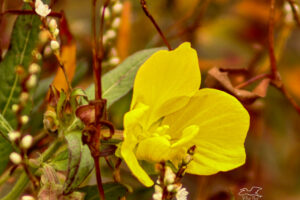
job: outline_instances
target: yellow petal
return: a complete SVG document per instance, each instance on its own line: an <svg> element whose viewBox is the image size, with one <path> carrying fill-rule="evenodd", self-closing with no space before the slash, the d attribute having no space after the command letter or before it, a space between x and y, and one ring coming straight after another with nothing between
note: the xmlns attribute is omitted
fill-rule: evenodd
<svg viewBox="0 0 300 200"><path fill-rule="evenodd" d="M136 155L139 160L145 160L151 162L158 162L166 160L166 158L168 158L170 150L171 150L170 147L171 146L169 140L162 136L153 136L155 137L150 137L143 140L139 143L137 148Z"/></svg>
<svg viewBox="0 0 300 200"><path fill-rule="evenodd" d="M155 121L166 115L171 113L183 107L189 100L192 95L199 89L201 80L197 54L195 50L190 47L190 43L184 43L176 49L172 51L161 50L152 55L140 68L136 76L133 92L133 98L131 106L132 110L138 102L151 106L151 112L149 118L146 122L145 126L148 127Z"/></svg>
<svg viewBox="0 0 300 200"><path fill-rule="evenodd" d="M139 123L140 118L142 118L147 110L148 110L148 107L144 105L140 104L137 108L125 114L124 119L124 142L122 143L121 150L121 154L124 160L131 171L141 183L148 187L152 186L153 182L147 174L142 168L139 164L136 157L134 152L137 144L138 142L137 137L142 134L142 128Z"/></svg>
<svg viewBox="0 0 300 200"><path fill-rule="evenodd" d="M228 171L245 163L244 141L249 127L249 117L248 113L238 100L232 96L224 92L212 89L201 89L190 100L186 107L166 117L165 118L162 123L170 125L169 133L172 134L172 137L178 138L182 137L182 129L191 125L197 125L199 128L199 132L193 141L196 146L195 160L188 166L187 172L194 174L204 175L213 174L222 171Z"/></svg>

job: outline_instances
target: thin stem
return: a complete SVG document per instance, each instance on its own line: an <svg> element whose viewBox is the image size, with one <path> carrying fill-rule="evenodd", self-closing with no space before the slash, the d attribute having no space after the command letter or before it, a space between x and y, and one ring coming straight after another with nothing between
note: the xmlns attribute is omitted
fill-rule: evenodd
<svg viewBox="0 0 300 200"><path fill-rule="evenodd" d="M150 13L147 7L147 5L146 0L140 0L140 3L143 10L146 15L150 20L155 27L165 44L168 48L169 50L173 50L172 49L170 45L160 28L154 18Z"/></svg>
<svg viewBox="0 0 300 200"><path fill-rule="evenodd" d="M256 76L251 78L251 79L248 80L240 84L235 87L236 89L240 89L245 87L258 80L265 78L270 77L270 74L260 74Z"/></svg>
<svg viewBox="0 0 300 200"><path fill-rule="evenodd" d="M105 196L104 192L103 185L101 177L101 173L99 161L99 156L94 156L96 157L93 157L95 165L96 174L97 184L99 192L100 198L101 200L105 200Z"/></svg>
<svg viewBox="0 0 300 200"><path fill-rule="evenodd" d="M270 11L269 22L268 39L268 46L270 63L272 75L272 79L274 80L278 79L278 75L276 59L275 55L274 44L274 36L275 18L275 0L271 0L270 5Z"/></svg>

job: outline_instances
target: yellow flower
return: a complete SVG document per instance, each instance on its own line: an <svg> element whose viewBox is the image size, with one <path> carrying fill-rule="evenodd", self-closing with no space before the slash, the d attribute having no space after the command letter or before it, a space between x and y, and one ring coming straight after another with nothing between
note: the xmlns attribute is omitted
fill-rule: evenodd
<svg viewBox="0 0 300 200"><path fill-rule="evenodd" d="M138 160L143 160L155 163L162 161L170 161L176 166L181 163L187 153L187 150L194 145L197 147L192 161L188 164L187 173L201 175L209 175L214 174L220 171L227 171L245 164L245 156L244 142L249 126L249 116L247 112L237 99L227 93L213 89L199 89L201 80L197 54L195 50L191 48L189 43L184 43L173 51L162 50L153 55L140 67L135 80L130 111L125 114L124 121L124 141L121 147L121 154L130 169L140 182L149 187L154 183L139 164Z"/></svg>

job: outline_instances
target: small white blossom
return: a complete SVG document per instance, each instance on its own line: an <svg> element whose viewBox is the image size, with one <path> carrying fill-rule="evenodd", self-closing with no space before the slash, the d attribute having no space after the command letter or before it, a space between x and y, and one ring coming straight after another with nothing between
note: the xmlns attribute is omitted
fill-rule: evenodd
<svg viewBox="0 0 300 200"><path fill-rule="evenodd" d="M20 102L22 103L26 103L27 99L28 101L29 95L27 92L22 92L20 96Z"/></svg>
<svg viewBox="0 0 300 200"><path fill-rule="evenodd" d="M14 152L12 152L9 157L12 162L17 165L18 164L20 164L22 160L22 158L18 153Z"/></svg>
<svg viewBox="0 0 300 200"><path fill-rule="evenodd" d="M107 8L104 13L104 19L107 20L110 18L111 14L109 9ZM102 12L103 6L100 11L101 14Z"/></svg>
<svg viewBox="0 0 300 200"><path fill-rule="evenodd" d="M59 33L59 29L57 27L53 32L54 37L57 37Z"/></svg>
<svg viewBox="0 0 300 200"><path fill-rule="evenodd" d="M121 19L118 17L114 19L112 23L112 28L116 29L119 28L119 27L121 23Z"/></svg>
<svg viewBox="0 0 300 200"><path fill-rule="evenodd" d="M118 2L112 7L112 11L117 14L120 14L123 8L123 7L122 3Z"/></svg>
<svg viewBox="0 0 300 200"><path fill-rule="evenodd" d="M112 57L109 61L110 64L112 65L116 65L120 63L120 59L117 57Z"/></svg>
<svg viewBox="0 0 300 200"><path fill-rule="evenodd" d="M50 45L51 49L55 51L56 49L57 51L60 47L60 45L56 40L52 40L50 43Z"/></svg>
<svg viewBox="0 0 300 200"><path fill-rule="evenodd" d="M9 132L8 135L8 136L11 141L15 141L16 139L20 138L21 135L20 132L16 131L11 131L13 132Z"/></svg>
<svg viewBox="0 0 300 200"><path fill-rule="evenodd" d="M176 196L176 200L187 200L188 192L186 189L187 188L182 188L177 192Z"/></svg>
<svg viewBox="0 0 300 200"><path fill-rule="evenodd" d="M29 117L27 115L23 115L21 118L22 125L23 124L27 124L29 120Z"/></svg>
<svg viewBox="0 0 300 200"><path fill-rule="evenodd" d="M154 193L152 197L153 199L154 200L162 200L162 193Z"/></svg>
<svg viewBox="0 0 300 200"><path fill-rule="evenodd" d="M170 167L166 167L165 170L164 184L165 183L167 185L174 183L176 176L175 174Z"/></svg>
<svg viewBox="0 0 300 200"><path fill-rule="evenodd" d="M13 112L17 112L19 110L20 106L17 104L13 104L12 106L12 110Z"/></svg>
<svg viewBox="0 0 300 200"><path fill-rule="evenodd" d="M29 147L32 145L33 139L31 135L27 135L23 137L21 141L21 147L25 149L31 148Z"/></svg>
<svg viewBox="0 0 300 200"><path fill-rule="evenodd" d="M35 200L35 198L33 196L29 195L25 195L23 196L22 196L21 200Z"/></svg>
<svg viewBox="0 0 300 200"><path fill-rule="evenodd" d="M26 82L26 85L28 89L30 89L36 86L37 82L37 76L33 74L33 76L32 74Z"/></svg>
<svg viewBox="0 0 300 200"><path fill-rule="evenodd" d="M29 72L30 74L34 74L39 73L41 69L40 70L40 66L36 63L32 63L29 67Z"/></svg>
<svg viewBox="0 0 300 200"><path fill-rule="evenodd" d="M57 27L57 23L55 19L51 19L48 25L51 32L53 32Z"/></svg>
<svg viewBox="0 0 300 200"><path fill-rule="evenodd" d="M105 34L105 36L107 40L112 39L116 37L116 32L113 30L108 30Z"/></svg>
<svg viewBox="0 0 300 200"><path fill-rule="evenodd" d="M35 3L35 12L42 17L45 17L50 14L51 10L47 4L45 4L40 0L36 0Z"/></svg>

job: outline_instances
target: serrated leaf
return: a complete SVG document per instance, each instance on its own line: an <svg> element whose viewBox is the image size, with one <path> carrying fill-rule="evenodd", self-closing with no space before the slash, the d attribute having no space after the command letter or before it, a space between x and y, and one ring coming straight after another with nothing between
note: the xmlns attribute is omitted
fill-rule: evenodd
<svg viewBox="0 0 300 200"><path fill-rule="evenodd" d="M119 200L119 198L125 196L128 190L127 189L124 185L117 183L106 183L102 185L105 193L105 196L106 200ZM99 194L98 190L97 185L92 185L94 186L86 186L79 189L80 192L84 192L86 195L84 199L85 200L99 200Z"/></svg>
<svg viewBox="0 0 300 200"><path fill-rule="evenodd" d="M2 115L0 113L0 174L2 174L5 169L7 164L9 161L9 156L13 149L11 143L8 138L8 133L13 130L12 129L10 125Z"/></svg>
<svg viewBox="0 0 300 200"><path fill-rule="evenodd" d="M103 98L107 99L107 106L109 107L115 102L128 93L132 89L134 81L135 76L139 67L154 53L159 50L165 49L163 48L153 48L151 49L143 50L136 53L130 56L122 63L117 67L104 75L102 78L102 90ZM89 99L94 99L94 94L95 88L92 84L86 91L87 95Z"/></svg>
<svg viewBox="0 0 300 200"><path fill-rule="evenodd" d="M68 168L67 177L64 186L64 194L68 194L77 188L84 180L90 173L92 171L94 164L91 154L87 145L83 145L81 139L81 132L76 131L78 132L73 132L66 134L65 138L66 138L68 146L69 153L69 157Z"/></svg>
<svg viewBox="0 0 300 200"><path fill-rule="evenodd" d="M4 59L0 64L0 110L2 114L7 120L11 125L15 129L17 122L15 115L11 109L12 104L18 103L18 99L21 91L18 74L16 76L15 70L16 66L21 65L26 69L27 69L32 59L32 52L36 46L38 41L38 37L40 21L39 17L32 15L20 15L17 19L14 25L11 38L11 45ZM31 104L26 104L25 110L29 112Z"/></svg>

